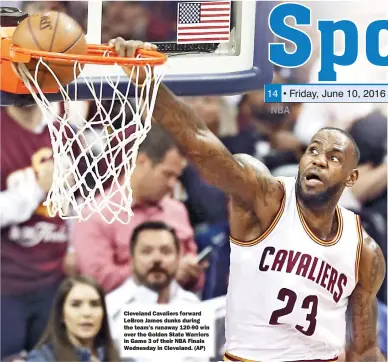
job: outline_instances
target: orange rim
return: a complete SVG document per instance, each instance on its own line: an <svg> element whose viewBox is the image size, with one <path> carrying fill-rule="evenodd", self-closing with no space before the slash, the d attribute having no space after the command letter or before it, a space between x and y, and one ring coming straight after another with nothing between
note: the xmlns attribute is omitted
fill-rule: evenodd
<svg viewBox="0 0 388 362"><path fill-rule="evenodd" d="M88 55L66 54L43 51L21 47L11 44L10 47L10 61L25 63L29 62L31 58L41 58L45 60L54 60L58 62L72 63L76 62L80 63L108 65L115 65L113 64L132 66L143 66L147 65L154 66L161 65L165 63L167 59L166 55L160 52L141 49L137 49L136 54L137 58L118 57L112 46L107 45L89 44L88 47Z"/></svg>

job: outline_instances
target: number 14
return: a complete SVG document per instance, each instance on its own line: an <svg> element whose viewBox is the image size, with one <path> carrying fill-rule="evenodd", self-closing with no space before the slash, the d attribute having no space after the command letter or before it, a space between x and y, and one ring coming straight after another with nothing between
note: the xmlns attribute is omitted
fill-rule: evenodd
<svg viewBox="0 0 388 362"><path fill-rule="evenodd" d="M296 329L307 336L311 336L314 334L316 327L316 320L318 305L318 297L315 295L309 295L303 300L302 305L302 309L306 309L310 311L306 316L306 320L309 324L305 330L303 326L297 325L295 327ZM297 296L295 292L291 290L286 288L282 288L279 292L277 299L284 301L287 297L287 302L286 306L273 312L270 318L269 325L277 325L282 324L278 322L280 317L290 314L293 310L295 306L297 300Z"/></svg>
<svg viewBox="0 0 388 362"><path fill-rule="evenodd" d="M268 90L268 93L269 97L273 97L271 96L275 97L278 97L278 91L276 90L274 91Z"/></svg>

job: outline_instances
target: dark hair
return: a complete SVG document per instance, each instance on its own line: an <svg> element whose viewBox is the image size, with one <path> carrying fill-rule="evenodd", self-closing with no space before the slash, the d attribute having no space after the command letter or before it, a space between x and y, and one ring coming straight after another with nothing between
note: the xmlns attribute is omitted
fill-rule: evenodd
<svg viewBox="0 0 388 362"><path fill-rule="evenodd" d="M77 361L78 359L75 348L68 338L65 324L63 322L63 309L66 298L75 285L82 284L90 286L96 290L101 300L101 304L103 308L103 318L101 327L95 339L94 348L103 347L106 361L119 361L120 359L112 340L108 321L104 290L94 279L84 276L76 276L65 279L61 284L57 292L46 329L41 339L35 348L39 349L46 344L51 344L57 361Z"/></svg>
<svg viewBox="0 0 388 362"><path fill-rule="evenodd" d="M170 232L173 237L175 246L177 250L178 254L180 250L180 243L178 238L174 229L169 226L165 223L160 221L149 221L141 224L136 227L133 232L131 237L130 244L130 251L132 256L134 254L134 250L138 240L140 233L146 230L165 230L169 232Z"/></svg>
<svg viewBox="0 0 388 362"><path fill-rule="evenodd" d="M144 141L140 144L138 153L144 153L152 160L153 164L157 164L161 162L164 158L167 152L172 149L177 149L180 153L181 151L178 146L170 134L160 126L156 124L153 124Z"/></svg>
<svg viewBox="0 0 388 362"><path fill-rule="evenodd" d="M349 141L353 144L355 160L357 166L358 165L360 158L360 151L358 146L355 140L352 135L348 132L342 129L333 127L325 127L321 129L320 128L319 132L327 130L330 131L334 131L338 132L347 137Z"/></svg>

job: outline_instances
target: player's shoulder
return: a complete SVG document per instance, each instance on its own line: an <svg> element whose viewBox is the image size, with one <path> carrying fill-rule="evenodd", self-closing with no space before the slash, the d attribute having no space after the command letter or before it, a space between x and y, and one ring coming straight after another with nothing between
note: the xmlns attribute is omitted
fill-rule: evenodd
<svg viewBox="0 0 388 362"><path fill-rule="evenodd" d="M277 181L276 182L282 187L280 187L282 191L282 199L286 198L289 199L295 192L296 181L296 177L286 176L277 176L273 178Z"/></svg>
<svg viewBox="0 0 388 362"><path fill-rule="evenodd" d="M362 234L362 253L361 255L368 261L372 261L373 263L377 263L379 262L378 258L382 258L383 261L385 259L384 258L380 247L376 241L363 229L361 230ZM384 263L385 265L385 260Z"/></svg>
<svg viewBox="0 0 388 362"><path fill-rule="evenodd" d="M386 264L384 256L380 247L376 241L362 228L362 244L360 260L358 280L364 289L369 289L372 291L377 293L383 281L386 271Z"/></svg>
<svg viewBox="0 0 388 362"><path fill-rule="evenodd" d="M356 232L358 236L357 237L358 243L362 242L363 235L362 230L361 220L359 215L351 210L342 206L339 203L337 206L337 214L341 223L341 228L346 231L348 235L353 235L354 232ZM349 231L351 233L349 234L348 233ZM350 237L353 238L353 236Z"/></svg>
<svg viewBox="0 0 388 362"><path fill-rule="evenodd" d="M296 183L296 177L286 176L276 176L275 179L279 182L285 187L286 186L291 187L295 187Z"/></svg>

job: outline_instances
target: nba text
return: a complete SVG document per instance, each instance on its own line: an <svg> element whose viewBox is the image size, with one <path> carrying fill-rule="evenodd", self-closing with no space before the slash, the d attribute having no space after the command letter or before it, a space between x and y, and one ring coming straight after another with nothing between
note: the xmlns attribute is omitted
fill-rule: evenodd
<svg viewBox="0 0 388 362"><path fill-rule="evenodd" d="M345 274L341 273L324 261L312 256L308 254L304 254L290 250L281 249L277 250L273 247L266 247L263 251L259 265L259 271L263 272L272 271L292 273L308 279L324 288L333 296L333 300L337 303L341 298L344 288L347 284L347 278Z"/></svg>
<svg viewBox="0 0 388 362"><path fill-rule="evenodd" d="M308 34L302 30L285 23L288 17L295 19L295 24L302 27L311 26L311 10L306 6L294 3L284 3L275 7L271 12L269 18L269 27L274 35L295 45L296 49L292 52L287 51L285 42L275 43L269 43L269 60L276 65L287 68L294 68L302 66L310 59L312 52L312 42ZM317 26L320 33L321 55L321 66L318 75L318 81L336 81L337 77L334 69L334 65L349 66L353 64L357 61L359 53L359 47L358 43L359 35L359 30L356 24L349 20L319 20ZM382 19L371 22L366 29L366 45L365 50L368 61L375 66L379 66L388 67L388 55L381 54L379 45L381 32L388 31L388 19ZM335 32L343 33L344 39L344 48L342 54L336 54L335 50Z"/></svg>
<svg viewBox="0 0 388 362"><path fill-rule="evenodd" d="M283 106L282 104L279 104L275 105L271 105L270 109L270 113L273 114L290 114L290 108L287 106Z"/></svg>

